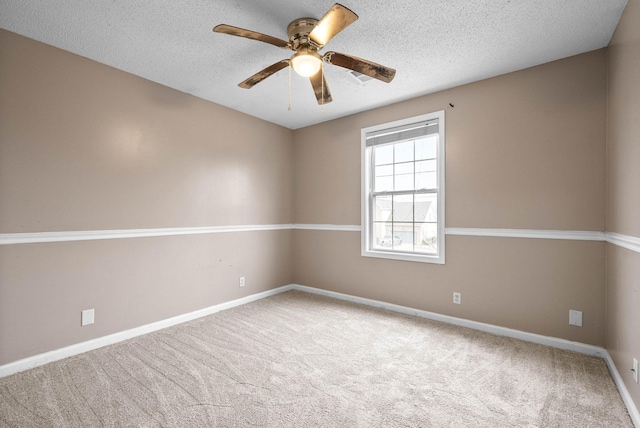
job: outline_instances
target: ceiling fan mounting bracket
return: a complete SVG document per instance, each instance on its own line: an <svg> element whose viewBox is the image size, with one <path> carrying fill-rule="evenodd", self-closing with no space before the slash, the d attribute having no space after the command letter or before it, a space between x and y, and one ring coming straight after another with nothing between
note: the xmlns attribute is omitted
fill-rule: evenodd
<svg viewBox="0 0 640 428"><path fill-rule="evenodd" d="M310 39L309 35L319 21L313 18L300 18L293 21L288 25L287 30L288 38L293 50L297 51L299 47L309 47L316 50L322 47L316 43Z"/></svg>

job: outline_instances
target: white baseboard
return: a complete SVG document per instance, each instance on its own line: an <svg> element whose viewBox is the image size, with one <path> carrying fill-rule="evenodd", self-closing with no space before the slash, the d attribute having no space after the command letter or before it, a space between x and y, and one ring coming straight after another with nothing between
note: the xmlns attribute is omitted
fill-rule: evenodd
<svg viewBox="0 0 640 428"><path fill-rule="evenodd" d="M19 372L79 354L142 335L199 318L224 310L239 306L274 295L291 290L293 286L287 285L212 306L149 324L72 345L23 359L0 366L0 378Z"/></svg>
<svg viewBox="0 0 640 428"><path fill-rule="evenodd" d="M515 338L526 341L594 356L604 358L606 350L601 347L570 341L563 339L540 335L493 325L421 310L389 303L326 290L299 285L293 285L293 289L361 304L404 314L446 323L503 336Z"/></svg>
<svg viewBox="0 0 640 428"><path fill-rule="evenodd" d="M605 349L605 354L604 359L608 367L614 381L628 410L630 416L636 428L640 428L640 413L629 393L627 388L614 363L609 353Z"/></svg>
<svg viewBox="0 0 640 428"><path fill-rule="evenodd" d="M0 366L0 377L6 376L55 361L102 347L185 322L291 290L296 290L392 311L499 335L603 358L609 369L635 426L640 428L640 415L609 353L601 347L526 332L426 311L376 300L295 284L291 284L259 293L153 323L87 341L13 362Z"/></svg>

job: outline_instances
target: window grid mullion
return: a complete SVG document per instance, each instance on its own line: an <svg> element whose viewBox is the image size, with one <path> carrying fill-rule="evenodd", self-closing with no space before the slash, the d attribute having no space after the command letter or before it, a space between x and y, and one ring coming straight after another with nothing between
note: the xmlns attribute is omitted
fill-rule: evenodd
<svg viewBox="0 0 640 428"><path fill-rule="evenodd" d="M416 242L415 229L415 194L413 194L412 197L412 225L411 223L412 230L413 244L412 248L415 253L416 250L416 245L415 240ZM415 172L414 174L414 181L415 179Z"/></svg>
<svg viewBox="0 0 640 428"><path fill-rule="evenodd" d="M369 203L369 213L373 213L375 209L375 205L374 203L375 197L374 192L376 183L375 164L375 149L372 149L370 153L370 166L372 173L369 180L369 188L370 195L368 203ZM373 245L374 235L374 228L370 226L368 233L369 245ZM373 222L370 218L369 224L373 224Z"/></svg>
<svg viewBox="0 0 640 428"><path fill-rule="evenodd" d="M399 195L399 196L403 195L422 194L426 194L437 193L439 189L420 189L418 190L395 191L387 191L371 192L371 196L388 196Z"/></svg>
<svg viewBox="0 0 640 428"><path fill-rule="evenodd" d="M416 250L416 245L415 240L416 242L415 229L415 193L413 193L412 196L412 208L411 206L412 214L411 232L412 236L412 251L415 252ZM414 140L413 147L413 188L415 192L416 187L416 145Z"/></svg>
<svg viewBox="0 0 640 428"><path fill-rule="evenodd" d="M392 198L393 214L394 212L392 227L392 233L391 237L392 247L395 251L394 244L393 240L394 241L397 229L398 223L397 219L396 218L396 214L395 210L397 202L396 201L396 195L393 195Z"/></svg>
<svg viewBox="0 0 640 428"><path fill-rule="evenodd" d="M395 224L395 196L393 193L391 196L391 248L394 249ZM392 170L393 184L392 188L394 192L396 189L396 146L395 142L392 146L393 148L393 152L392 161L393 168Z"/></svg>

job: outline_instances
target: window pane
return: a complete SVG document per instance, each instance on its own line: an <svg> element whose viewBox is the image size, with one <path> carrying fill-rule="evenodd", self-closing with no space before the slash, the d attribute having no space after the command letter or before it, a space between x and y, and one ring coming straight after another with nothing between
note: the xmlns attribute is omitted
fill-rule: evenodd
<svg viewBox="0 0 640 428"><path fill-rule="evenodd" d="M413 174L414 170L414 162L404 162L406 163L402 163L396 164L394 165L395 169L395 174Z"/></svg>
<svg viewBox="0 0 640 428"><path fill-rule="evenodd" d="M414 141L407 141L407 142L396 144L393 146L395 149L395 157L394 162L398 163L401 162L414 161Z"/></svg>
<svg viewBox="0 0 640 428"><path fill-rule="evenodd" d="M416 173L421 172L433 172L437 170L437 163L435 159L431 160L419 161L415 163L415 171Z"/></svg>
<svg viewBox="0 0 640 428"><path fill-rule="evenodd" d="M388 196L378 196L374 197L373 212L373 220L377 222L392 222L392 196Z"/></svg>
<svg viewBox="0 0 640 428"><path fill-rule="evenodd" d="M437 198L436 194L416 194L415 197L414 208L415 222L437 222Z"/></svg>
<svg viewBox="0 0 640 428"><path fill-rule="evenodd" d="M392 248L396 250L407 251L413 251L414 241L414 228L413 223L399 223L393 222L393 233Z"/></svg>
<svg viewBox="0 0 640 428"><path fill-rule="evenodd" d="M437 189L437 172L426 172L422 173L416 173L415 178L416 183L415 186L416 189Z"/></svg>
<svg viewBox="0 0 640 428"><path fill-rule="evenodd" d="M385 176L392 176L393 174L393 165L385 165L383 166L376 166L375 169L376 173L376 177Z"/></svg>
<svg viewBox="0 0 640 428"><path fill-rule="evenodd" d="M379 177L381 178L376 177L375 180L374 191L376 192L387 191L392 191L393 189L393 176L389 176L387 177Z"/></svg>
<svg viewBox="0 0 640 428"><path fill-rule="evenodd" d="M390 237L392 236L392 223L388 222L373 222L373 234L372 245L376 248L383 249L387 249L392 248L392 241Z"/></svg>
<svg viewBox="0 0 640 428"><path fill-rule="evenodd" d="M385 146L376 147L374 152L375 160L375 165L389 164L393 163L393 145L389 145Z"/></svg>
<svg viewBox="0 0 640 428"><path fill-rule="evenodd" d="M393 220L397 222L413 222L413 195L397 195L393 197Z"/></svg>
<svg viewBox="0 0 640 428"><path fill-rule="evenodd" d="M436 158L437 154L437 147L438 135L433 135L415 141L415 159L432 159Z"/></svg>
<svg viewBox="0 0 640 428"><path fill-rule="evenodd" d="M404 174L402 175L395 175L395 189L393 189L397 191L410 190L414 189L414 174Z"/></svg>
<svg viewBox="0 0 640 428"><path fill-rule="evenodd" d="M406 163L398 164L394 165L395 169L395 186L394 190L414 190L414 174L413 176L414 168L414 162L408 162Z"/></svg>
<svg viewBox="0 0 640 428"><path fill-rule="evenodd" d="M425 223L419 224L415 224L415 231L417 239L416 240L415 251L425 253L436 253L438 248L437 235L437 223Z"/></svg>
<svg viewBox="0 0 640 428"><path fill-rule="evenodd" d="M385 166L375 166L375 178L374 191L378 192L381 191L389 191L393 190L393 165L389 165Z"/></svg>

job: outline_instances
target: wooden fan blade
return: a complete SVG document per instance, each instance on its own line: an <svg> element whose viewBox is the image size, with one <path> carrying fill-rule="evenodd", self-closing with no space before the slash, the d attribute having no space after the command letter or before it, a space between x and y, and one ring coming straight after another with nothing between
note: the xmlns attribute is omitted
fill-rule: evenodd
<svg viewBox="0 0 640 428"><path fill-rule="evenodd" d="M270 44L274 45L281 48L290 48L290 44L287 41L274 37L257 32L245 29L224 24L220 24L213 28L214 32L232 35L246 38L259 41Z"/></svg>
<svg viewBox="0 0 640 428"><path fill-rule="evenodd" d="M324 73L320 69L316 74L309 77L312 86L319 105L326 104L332 102L332 97L327 83L324 77Z"/></svg>
<svg viewBox="0 0 640 428"><path fill-rule="evenodd" d="M273 64L260 71L239 84L238 86L242 88L249 89L280 70L288 66L289 66L289 61L290 60L286 59Z"/></svg>
<svg viewBox="0 0 640 428"><path fill-rule="evenodd" d="M350 69L387 83L391 82L395 76L396 70L367 60L335 52L327 52L323 57L324 61L330 64Z"/></svg>
<svg viewBox="0 0 640 428"><path fill-rule="evenodd" d="M319 21L309 35L309 37L312 41L320 46L324 45L342 30L358 19L358 16L352 11L344 6L336 3L331 8Z"/></svg>

